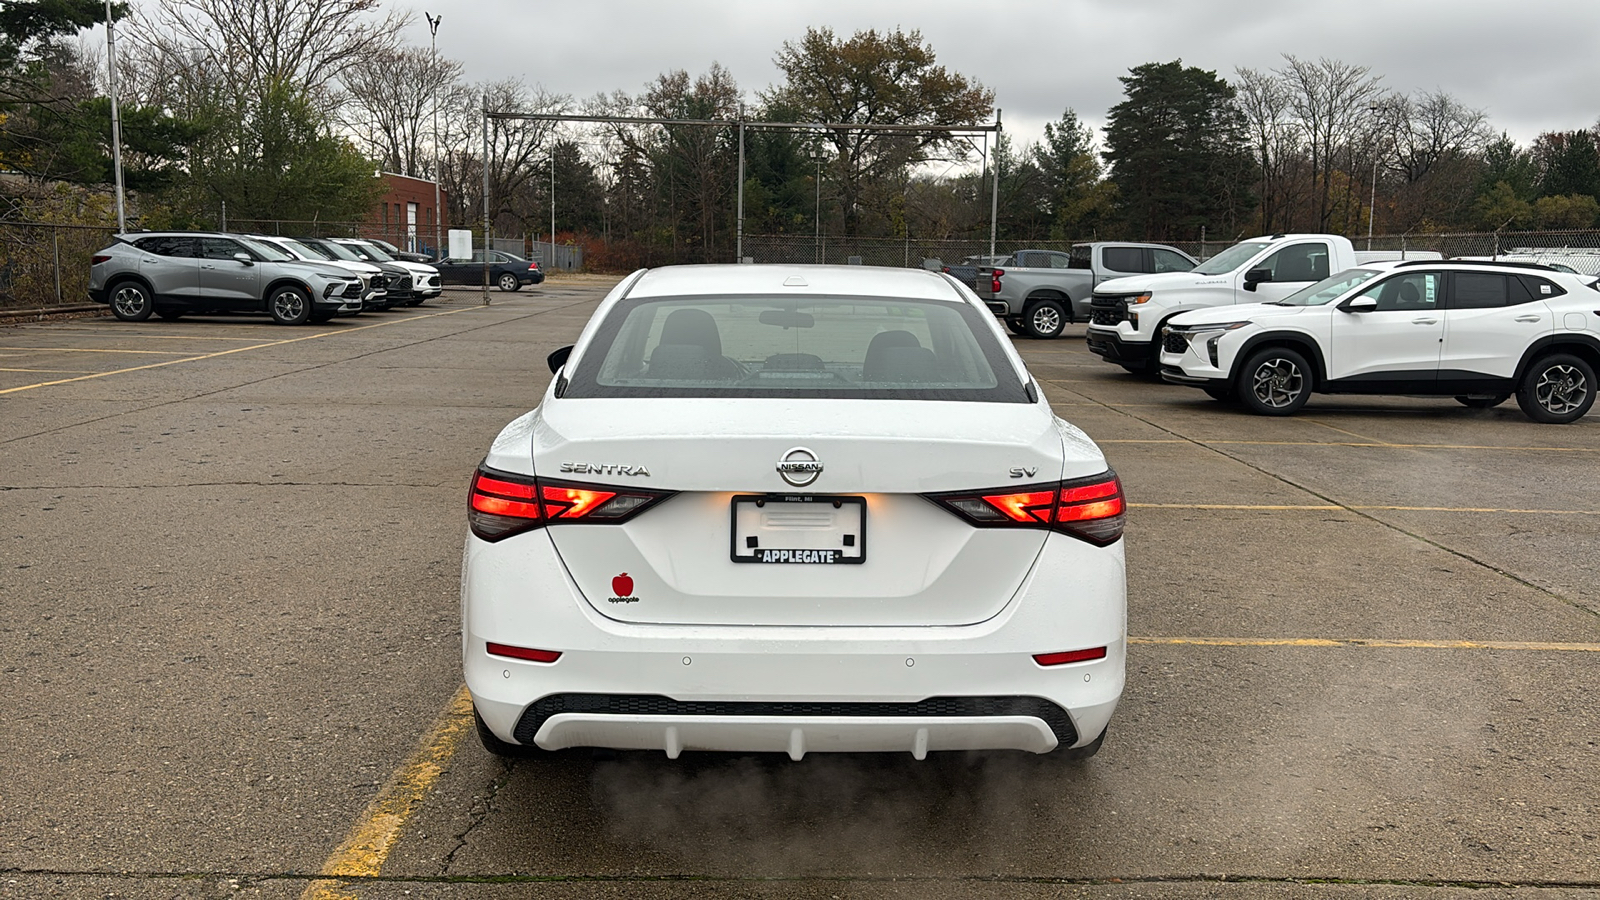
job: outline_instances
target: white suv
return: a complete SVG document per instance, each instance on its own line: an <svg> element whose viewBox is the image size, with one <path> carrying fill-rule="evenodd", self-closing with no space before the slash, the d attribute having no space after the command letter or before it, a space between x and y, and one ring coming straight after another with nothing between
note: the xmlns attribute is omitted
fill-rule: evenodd
<svg viewBox="0 0 1600 900"><path fill-rule="evenodd" d="M1523 411L1536 422L1570 423L1586 415L1594 401L1600 358L1600 292L1593 277L1569 274L1536 264L1423 260L1362 266L1344 271L1276 302L1202 310L1176 316L1163 330L1159 369L1165 381L1202 388L1219 400L1236 400L1260 415L1288 415L1303 407L1313 392L1452 396L1468 407L1489 408L1515 394Z"/></svg>

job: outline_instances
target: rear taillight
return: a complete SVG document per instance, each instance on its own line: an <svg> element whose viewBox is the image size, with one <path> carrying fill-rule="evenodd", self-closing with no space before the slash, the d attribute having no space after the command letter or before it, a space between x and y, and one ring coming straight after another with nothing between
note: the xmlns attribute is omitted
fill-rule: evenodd
<svg viewBox="0 0 1600 900"><path fill-rule="evenodd" d="M1001 277L1005 274L1003 269L993 269L991 276L991 291L997 295L1001 290Z"/></svg>
<svg viewBox="0 0 1600 900"><path fill-rule="evenodd" d="M107 254L96 254L91 257L91 264L98 264L110 261L113 257Z"/></svg>
<svg viewBox="0 0 1600 900"><path fill-rule="evenodd" d="M531 271L535 271L539 269L539 265L537 261L530 261L528 268Z"/></svg>
<svg viewBox="0 0 1600 900"><path fill-rule="evenodd" d="M975 492L960 492L926 495L932 501L947 508L977 527L1011 527L1042 528L1062 532L1100 546L1115 543L1123 534L1126 506L1120 479L1111 471L1100 475L1063 482Z"/></svg>
<svg viewBox="0 0 1600 900"><path fill-rule="evenodd" d="M468 522L473 534L487 541L495 541L548 524L620 524L671 495L665 492L537 479L481 467L475 472L469 496Z"/></svg>

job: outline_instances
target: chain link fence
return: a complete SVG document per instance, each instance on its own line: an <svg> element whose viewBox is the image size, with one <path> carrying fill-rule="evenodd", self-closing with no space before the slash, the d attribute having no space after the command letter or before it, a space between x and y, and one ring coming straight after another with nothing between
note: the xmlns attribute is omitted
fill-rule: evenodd
<svg viewBox="0 0 1600 900"><path fill-rule="evenodd" d="M0 310L17 311L87 303L90 259L94 252L110 245L115 228L41 223L0 222Z"/></svg>
<svg viewBox="0 0 1600 900"><path fill-rule="evenodd" d="M90 256L112 242L113 227L0 221L0 310L18 311L86 303ZM743 255L757 263L810 263L916 267L934 259L947 266L990 253L987 239L845 238L825 235L746 235ZM1445 257L1498 257L1563 265L1585 274L1600 275L1600 231L1567 231L1388 235L1354 239L1355 248L1404 253L1429 250ZM379 238L404 248L413 236L410 226L341 222L229 219L228 231L294 236ZM513 239L497 239L496 247L540 260L541 264L555 271L580 271L584 264L583 247ZM1024 249L1069 250L1074 242L1044 241L999 241L994 252L1003 255ZM1224 241L1169 243L1203 260L1230 245ZM648 265L670 265L674 260L651 255Z"/></svg>

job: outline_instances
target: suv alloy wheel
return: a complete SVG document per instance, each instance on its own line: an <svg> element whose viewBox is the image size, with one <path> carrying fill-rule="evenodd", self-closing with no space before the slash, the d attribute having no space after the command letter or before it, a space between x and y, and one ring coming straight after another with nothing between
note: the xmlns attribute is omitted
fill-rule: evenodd
<svg viewBox="0 0 1600 900"><path fill-rule="evenodd" d="M286 325L296 325L304 323L309 319L311 311L311 300L302 290L292 286L284 285L273 290L268 304L271 315L276 323Z"/></svg>
<svg viewBox="0 0 1600 900"><path fill-rule="evenodd" d="M1310 366L1301 353L1284 347L1271 347L1253 354L1239 372L1236 391L1238 399L1251 411L1263 415L1285 416L1296 412L1306 404L1312 390L1314 377Z"/></svg>
<svg viewBox="0 0 1600 900"><path fill-rule="evenodd" d="M143 321L149 319L154 309L151 293L139 283L131 281L122 281L112 288L111 307L116 318L123 321Z"/></svg>
<svg viewBox="0 0 1600 900"><path fill-rule="evenodd" d="M1584 417L1595 401L1596 375L1589 363L1574 355L1556 353L1537 359L1527 370L1517 393L1518 404L1527 415L1536 422L1552 424L1567 424Z"/></svg>

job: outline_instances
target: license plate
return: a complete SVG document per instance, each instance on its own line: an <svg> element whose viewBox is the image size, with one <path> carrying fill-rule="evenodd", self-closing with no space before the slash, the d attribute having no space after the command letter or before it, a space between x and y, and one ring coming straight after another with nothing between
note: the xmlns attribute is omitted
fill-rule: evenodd
<svg viewBox="0 0 1600 900"><path fill-rule="evenodd" d="M866 503L863 497L836 497L809 495L765 495L761 496L737 496L732 499L732 538L731 557L734 562L801 565L858 564L864 562Z"/></svg>

